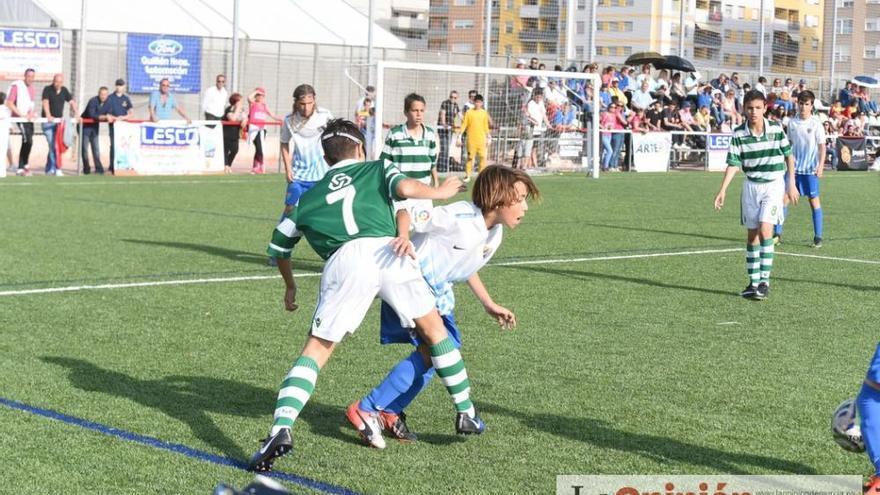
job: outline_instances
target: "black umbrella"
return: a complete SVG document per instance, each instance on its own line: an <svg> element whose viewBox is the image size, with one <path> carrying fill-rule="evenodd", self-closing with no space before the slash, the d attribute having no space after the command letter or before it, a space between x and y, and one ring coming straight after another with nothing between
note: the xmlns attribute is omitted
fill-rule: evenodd
<svg viewBox="0 0 880 495"><path fill-rule="evenodd" d="M633 65L654 64L666 61L664 56L656 52L650 51L646 52L639 52L629 56L624 63L626 65Z"/></svg>
<svg viewBox="0 0 880 495"><path fill-rule="evenodd" d="M679 56L673 55L662 57L665 59L654 64L657 69L665 69L686 72L696 72L694 65L689 61Z"/></svg>

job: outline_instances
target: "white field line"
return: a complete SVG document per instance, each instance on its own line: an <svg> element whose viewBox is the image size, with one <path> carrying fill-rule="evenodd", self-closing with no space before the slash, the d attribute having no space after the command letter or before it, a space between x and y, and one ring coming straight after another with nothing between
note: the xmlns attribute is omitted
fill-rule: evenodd
<svg viewBox="0 0 880 495"><path fill-rule="evenodd" d="M188 279L110 284L70 286L6 291L0 291L0 297L63 292L72 292L89 290L115 289L141 287L218 283L277 279L279 275L265 275L196 279ZM528 260L494 263L488 266L510 266L554 264L651 258L726 253L742 251L742 248L727 248L722 249L641 254L593 257ZM791 253L777 252L777 254L826 260L880 265L880 261ZM295 277L318 277L321 273L300 273Z"/></svg>
<svg viewBox="0 0 880 495"><path fill-rule="evenodd" d="M119 180L88 182L65 182L52 180L51 188L57 186L62 187L75 186L132 185L153 184L176 185L207 184L215 185L220 184L245 183L249 182L255 184L268 183L263 181L241 178L243 179L205 180L194 179L192 180ZM0 187L33 186L40 186L49 184L49 182L0 182Z"/></svg>

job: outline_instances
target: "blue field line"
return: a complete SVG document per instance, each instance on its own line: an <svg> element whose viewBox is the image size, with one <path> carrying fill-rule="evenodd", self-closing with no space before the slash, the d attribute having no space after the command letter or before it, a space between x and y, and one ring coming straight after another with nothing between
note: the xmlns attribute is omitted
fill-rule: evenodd
<svg viewBox="0 0 880 495"><path fill-rule="evenodd" d="M187 456L191 458L237 469L246 470L246 465L242 461L202 451L180 444L166 442L153 437L146 436L75 417L51 410L32 406L16 401L0 397L0 405L13 409L44 417L125 440ZM337 486L289 473L278 471L273 471L268 473L259 473L269 477L293 483L308 488L331 494L346 495L359 495L358 493L343 487Z"/></svg>

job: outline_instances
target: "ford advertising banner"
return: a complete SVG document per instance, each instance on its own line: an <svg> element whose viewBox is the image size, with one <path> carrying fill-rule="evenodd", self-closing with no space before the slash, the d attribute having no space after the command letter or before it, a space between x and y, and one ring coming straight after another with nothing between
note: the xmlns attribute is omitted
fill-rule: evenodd
<svg viewBox="0 0 880 495"><path fill-rule="evenodd" d="M159 175L220 173L224 170L223 153L223 138L221 126L216 125L208 126L194 123L190 125L173 123L140 123L118 122L114 125L115 171L123 173L128 172L140 175Z"/></svg>
<svg viewBox="0 0 880 495"><path fill-rule="evenodd" d="M200 78L201 72L201 37L128 34L127 39L127 60L129 89L131 93L148 93L158 90L160 79L169 78L172 93L199 93L201 86Z"/></svg>
<svg viewBox="0 0 880 495"><path fill-rule="evenodd" d="M58 30L24 29L13 28L0 28L0 80L17 80L22 78L25 70L32 67L35 71L35 79L49 81L57 73L62 73L62 32Z"/></svg>

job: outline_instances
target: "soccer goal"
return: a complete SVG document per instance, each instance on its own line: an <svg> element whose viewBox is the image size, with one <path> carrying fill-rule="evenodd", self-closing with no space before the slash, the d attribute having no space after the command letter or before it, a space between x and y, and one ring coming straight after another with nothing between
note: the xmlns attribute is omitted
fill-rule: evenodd
<svg viewBox="0 0 880 495"><path fill-rule="evenodd" d="M487 164L502 164L519 168L555 171L574 170L587 172L598 178L600 149L599 140L598 96L599 80L598 75L579 72L562 72L385 61L378 61L376 76L376 100L367 135L371 145L368 154L374 158L380 155L388 129L405 122L404 99L411 93L420 94L426 101L424 123L438 130L438 170L442 172L462 171L468 158L469 135L461 136L460 130L465 112L474 107L468 95L474 92L482 96L491 124L487 146ZM589 92L588 85L598 90Z"/></svg>

